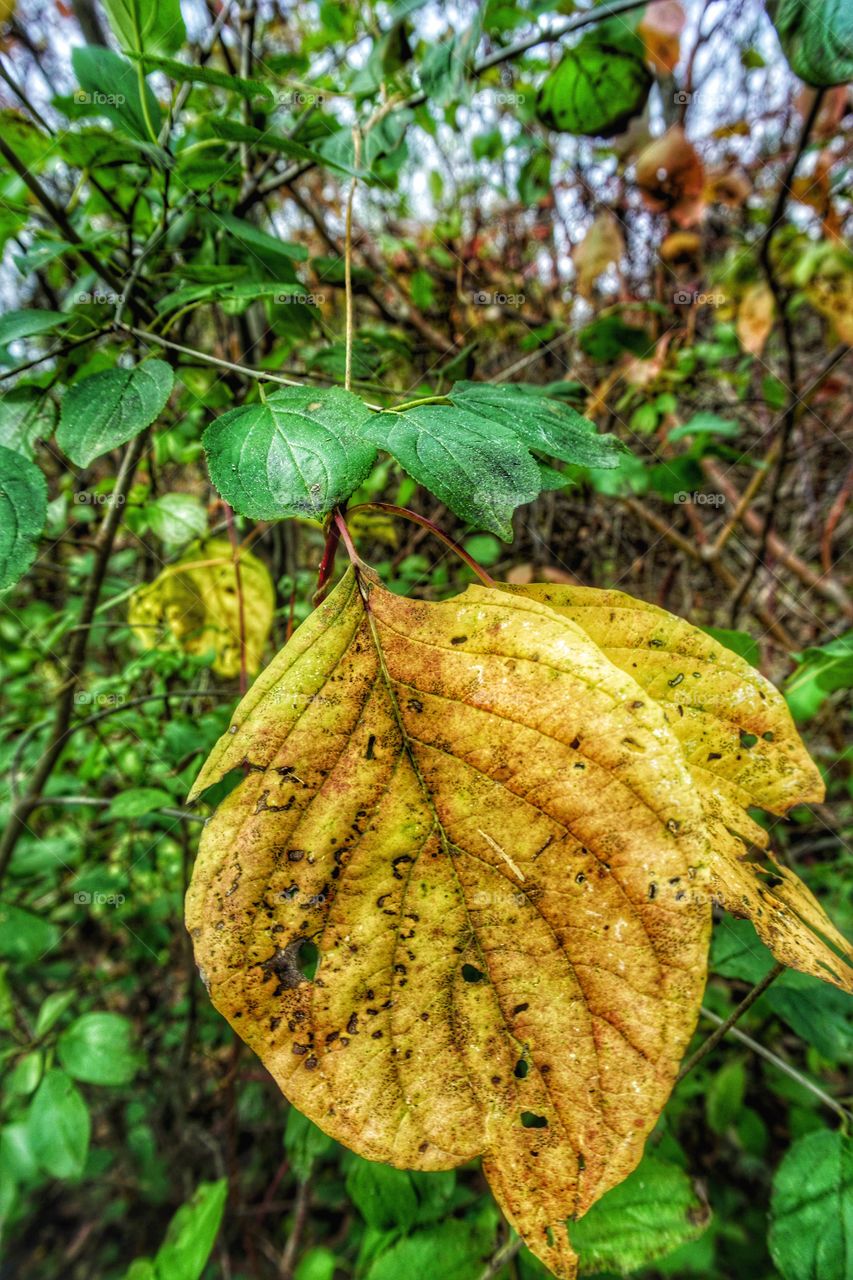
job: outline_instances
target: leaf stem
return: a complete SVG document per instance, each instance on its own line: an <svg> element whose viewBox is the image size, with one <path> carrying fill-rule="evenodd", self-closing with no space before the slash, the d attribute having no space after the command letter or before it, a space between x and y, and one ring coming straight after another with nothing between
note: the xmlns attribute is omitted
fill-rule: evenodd
<svg viewBox="0 0 853 1280"><path fill-rule="evenodd" d="M387 412L403 412L418 407L434 404L448 404L452 403L447 395L432 395L405 402L399 405L391 406Z"/></svg>
<svg viewBox="0 0 853 1280"><path fill-rule="evenodd" d="M430 519L409 509L382 502L368 502L349 509L351 514L363 510L374 510L409 520L426 529L438 538L468 566L487 587L494 588L499 585L476 560L461 546Z"/></svg>

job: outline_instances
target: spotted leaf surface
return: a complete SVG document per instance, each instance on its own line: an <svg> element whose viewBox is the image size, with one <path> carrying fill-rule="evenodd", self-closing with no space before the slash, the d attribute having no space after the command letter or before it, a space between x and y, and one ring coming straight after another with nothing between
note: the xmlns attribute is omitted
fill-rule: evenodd
<svg viewBox="0 0 853 1280"><path fill-rule="evenodd" d="M679 743L705 810L712 854L712 881L715 895L733 914L750 918L766 945L787 965L853 991L853 950L805 885L767 851L768 833L748 815L751 806L780 816L795 804L822 801L824 791L820 773L805 749L781 693L748 662L681 618L623 593L582 587L535 584L507 589L543 603L577 623L615 665L631 675L659 705Z"/></svg>
<svg viewBox="0 0 853 1280"><path fill-rule="evenodd" d="M366 574L350 572L254 684L196 782L194 796L235 767L246 774L206 826L187 899L186 920L212 1001L262 1059L288 1098L328 1133L368 1158L414 1169L448 1169L480 1154L497 1201L531 1248L558 1277L577 1272L567 1225L633 1169L669 1092L695 1021L704 983L709 923L703 815L677 740L660 707L571 621L537 601L478 586L445 603L424 603L393 596Z"/></svg>

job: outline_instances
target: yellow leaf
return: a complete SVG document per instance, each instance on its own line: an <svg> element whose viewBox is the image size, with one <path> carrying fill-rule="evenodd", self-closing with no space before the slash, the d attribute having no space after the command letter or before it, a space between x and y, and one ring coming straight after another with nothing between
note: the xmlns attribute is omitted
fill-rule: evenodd
<svg viewBox="0 0 853 1280"><path fill-rule="evenodd" d="M579 295L586 298L591 297L593 283L604 273L611 264L618 264L625 250L624 240L616 218L608 212L602 212L596 217L583 239L573 249L572 256L577 272L577 287Z"/></svg>
<svg viewBox="0 0 853 1280"><path fill-rule="evenodd" d="M750 286L745 292L738 306L736 326L737 336L742 349L755 356L760 356L773 326L775 304L772 290L765 283L757 283Z"/></svg>
<svg viewBox="0 0 853 1280"><path fill-rule="evenodd" d="M806 287L806 296L815 309L830 320L841 342L853 344L853 272L849 255L839 255L826 259L823 269L812 277Z"/></svg>
<svg viewBox="0 0 853 1280"><path fill-rule="evenodd" d="M227 679L240 673L240 593L243 601L246 667L250 673L257 672L271 628L274 608L274 587L266 565L250 552L241 552L239 560L240 577L239 592L231 545L226 539L209 539L167 568L151 583L135 591L129 602L129 622L139 640L147 649L166 643L176 644L186 653L201 656L213 650L216 655L212 670Z"/></svg>
<svg viewBox="0 0 853 1280"><path fill-rule="evenodd" d="M643 40L647 60L660 72L671 73L678 63L680 52L680 37L686 23L686 16L679 0L652 0L645 10L637 29L638 36Z"/></svg>
<svg viewBox="0 0 853 1280"><path fill-rule="evenodd" d="M559 1277L574 1277L577 1267L566 1224L632 1171L668 1094L695 1022L704 984L709 925L703 812L664 712L570 620L535 600L477 586L442 604L393 596L369 574L350 571L254 684L194 785L193 796L237 766L247 774L205 827L185 914L212 1001L262 1059L288 1098L324 1130L367 1158L418 1170L450 1168L479 1155L498 1202L531 1249ZM312 943L319 961L313 977L308 964Z"/></svg>
<svg viewBox="0 0 853 1280"><path fill-rule="evenodd" d="M577 623L614 664L626 671L663 710L666 720L677 738L705 809L712 851L711 872L714 894L731 913L750 918L764 941L783 963L853 991L853 950L803 883L766 851L767 834L746 812L752 806L780 815L796 804L822 801L824 792L821 776L802 744L782 695L750 664L689 623L653 605L619 592L580 587L533 584L511 589L543 603Z"/></svg>

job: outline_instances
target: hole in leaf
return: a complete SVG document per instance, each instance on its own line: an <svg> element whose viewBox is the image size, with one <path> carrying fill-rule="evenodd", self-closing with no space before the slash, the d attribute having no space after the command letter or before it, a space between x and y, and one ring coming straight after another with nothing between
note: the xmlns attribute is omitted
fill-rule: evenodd
<svg viewBox="0 0 853 1280"><path fill-rule="evenodd" d="M772 731L766 731L761 735L763 739L768 742L772 742L774 739L774 735Z"/></svg>
<svg viewBox="0 0 853 1280"><path fill-rule="evenodd" d="M548 1128L548 1121L546 1117L538 1115L529 1111L525 1111L521 1113L521 1122L524 1127L530 1129Z"/></svg>
<svg viewBox="0 0 853 1280"><path fill-rule="evenodd" d="M529 1065L526 1060L520 1059L516 1064L514 1070L514 1075L518 1078L523 1079L527 1077L529 1070Z"/></svg>
<svg viewBox="0 0 853 1280"><path fill-rule="evenodd" d="M757 743L758 739L756 735L749 733L745 731L741 731L740 736L740 743L743 748L749 749Z"/></svg>
<svg viewBox="0 0 853 1280"><path fill-rule="evenodd" d="M296 966L305 978L310 980L314 978L319 962L319 952L315 943L307 939L302 941L296 956Z"/></svg>
<svg viewBox="0 0 853 1280"><path fill-rule="evenodd" d="M469 983L477 983L484 980L485 976L478 968L466 962L462 967L462 974L463 980Z"/></svg>

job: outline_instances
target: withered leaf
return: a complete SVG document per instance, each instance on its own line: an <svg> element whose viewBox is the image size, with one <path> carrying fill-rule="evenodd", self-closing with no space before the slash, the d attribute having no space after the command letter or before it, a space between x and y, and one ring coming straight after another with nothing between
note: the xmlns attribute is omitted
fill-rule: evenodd
<svg viewBox="0 0 853 1280"><path fill-rule="evenodd" d="M636 163L636 180L648 208L654 212L666 212L677 226L685 228L695 225L702 211L704 200L704 168L698 153L687 137L681 125L673 125L667 132L648 145L640 154Z"/></svg>
<svg viewBox="0 0 853 1280"><path fill-rule="evenodd" d="M685 620L621 592L582 587L535 584L509 589L542 602L577 623L615 665L628 672L661 709L678 740L705 810L710 842L712 888L717 899L733 914L750 918L764 942L783 963L853 991L853 947L835 927L804 883L767 850L768 835L746 812L752 806L781 816L795 804L822 801L824 789L820 773L806 752L781 693L749 663Z"/></svg>
<svg viewBox="0 0 853 1280"><path fill-rule="evenodd" d="M213 1002L260 1057L290 1100L328 1133L366 1157L417 1170L450 1168L479 1154L498 1202L533 1251L561 1278L577 1272L567 1224L634 1168L668 1093L695 1023L705 975L709 920L703 811L664 711L569 619L536 600L478 586L444 603L423 603L391 595L369 573L350 571L254 684L194 785L193 796L241 765L246 775L206 826L187 901L187 923ZM307 961L313 947L318 961L313 977Z"/></svg>

